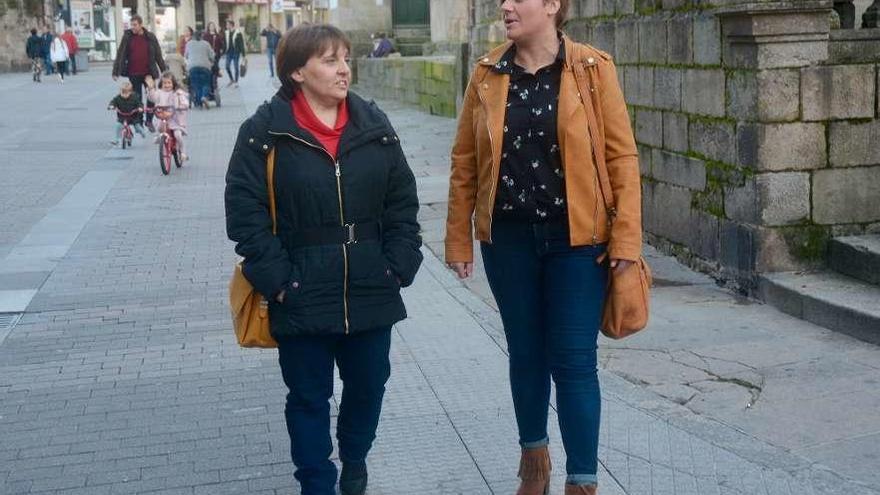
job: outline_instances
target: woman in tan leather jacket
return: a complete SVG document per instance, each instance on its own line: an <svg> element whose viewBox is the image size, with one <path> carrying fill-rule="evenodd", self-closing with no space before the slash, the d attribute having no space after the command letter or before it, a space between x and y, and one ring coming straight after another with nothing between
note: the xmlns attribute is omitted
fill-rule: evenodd
<svg viewBox="0 0 880 495"><path fill-rule="evenodd" d="M609 270L628 270L641 253L640 179L635 142L613 62L606 53L573 41L559 31L569 8L569 0L503 0L501 8L509 42L479 59L467 88L452 154L445 254L448 265L463 279L473 273L473 238L479 241L487 278L501 313L508 345L511 387L521 446L519 495L548 494L550 471L547 428L551 376L556 385L558 418L567 459L565 495L596 494L598 439L601 401L597 372L597 337ZM606 210L596 167L607 168L616 207Z"/></svg>

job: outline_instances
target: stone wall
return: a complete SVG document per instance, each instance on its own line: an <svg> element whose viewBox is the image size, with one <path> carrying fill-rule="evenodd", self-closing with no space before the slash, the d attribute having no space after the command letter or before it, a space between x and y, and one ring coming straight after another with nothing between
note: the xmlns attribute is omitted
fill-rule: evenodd
<svg viewBox="0 0 880 495"><path fill-rule="evenodd" d="M461 87L461 65L455 56L432 56L428 57L394 57L379 59L360 58L356 60L357 72L357 86L375 97L395 100L416 105L431 114L452 117L456 117L456 100L460 99Z"/></svg>
<svg viewBox="0 0 880 495"><path fill-rule="evenodd" d="M0 0L0 45L0 72L23 71L30 71L30 62L26 55L25 46L31 28L36 28L40 31L42 26L37 17L30 13L31 10L37 11L41 6L41 2L8 0Z"/></svg>
<svg viewBox="0 0 880 495"><path fill-rule="evenodd" d="M880 97L878 93L880 30L830 31L831 1L763 1L719 0L709 4L687 0L575 0L566 31L574 38L591 44L614 55L638 142L643 183L644 225L650 241L749 293L753 290L757 273L808 268L822 263L829 236L880 230ZM472 50L475 57L504 39L495 1L478 0Z"/></svg>

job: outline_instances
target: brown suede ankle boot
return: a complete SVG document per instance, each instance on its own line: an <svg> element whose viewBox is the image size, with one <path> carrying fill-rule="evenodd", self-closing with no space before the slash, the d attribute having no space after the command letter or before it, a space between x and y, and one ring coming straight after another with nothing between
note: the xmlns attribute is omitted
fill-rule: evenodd
<svg viewBox="0 0 880 495"><path fill-rule="evenodd" d="M519 471L519 475L521 483L516 495L547 495L549 491L551 464L548 447L545 446L536 448L522 449Z"/></svg>
<svg viewBox="0 0 880 495"><path fill-rule="evenodd" d="M597 495L597 487L594 485L577 485L565 484L565 495Z"/></svg>

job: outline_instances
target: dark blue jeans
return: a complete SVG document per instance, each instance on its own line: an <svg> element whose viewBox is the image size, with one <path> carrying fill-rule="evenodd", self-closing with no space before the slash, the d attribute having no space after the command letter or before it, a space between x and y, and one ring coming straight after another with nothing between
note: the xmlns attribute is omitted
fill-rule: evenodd
<svg viewBox="0 0 880 495"><path fill-rule="evenodd" d="M334 361L338 367L343 386L337 423L337 436L340 460L344 463L360 464L364 463L376 434L386 382L390 375L390 362L389 358L391 329L388 327L345 336L303 336L290 338L279 342L279 358L283 379L289 389L285 411L288 432L291 440L291 456L296 469L295 476L302 486L302 495L334 495L338 471L330 458L332 451L330 432L330 400L333 394Z"/></svg>
<svg viewBox="0 0 880 495"><path fill-rule="evenodd" d="M226 60L226 65L225 65L228 77L231 82L238 82L239 78L239 68L240 54L236 52L228 51L225 56ZM232 68L234 68L234 79L233 75Z"/></svg>
<svg viewBox="0 0 880 495"><path fill-rule="evenodd" d="M528 448L548 444L547 426L551 379L555 382L558 418L566 455L567 482L573 484L597 484L597 459L601 404L597 368L597 338L607 281L607 267L595 261L605 250L605 245L570 247L567 226L563 223L533 224L495 220L492 230L492 243L482 243L481 250L488 280L501 314L508 346L510 381L521 446Z"/></svg>
<svg viewBox="0 0 880 495"><path fill-rule="evenodd" d="M194 106L202 107L202 98L209 95L212 83L212 78L211 69L202 67L194 67L189 70L189 75L192 98Z"/></svg>
<svg viewBox="0 0 880 495"><path fill-rule="evenodd" d="M267 49L267 54L270 74L270 78L274 78L275 77L274 70L275 56L276 56L274 51L268 50Z"/></svg>

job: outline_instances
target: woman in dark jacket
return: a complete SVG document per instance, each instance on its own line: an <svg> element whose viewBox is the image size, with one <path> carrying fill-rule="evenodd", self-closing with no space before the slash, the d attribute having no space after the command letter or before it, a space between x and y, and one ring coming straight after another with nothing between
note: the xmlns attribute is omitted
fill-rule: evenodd
<svg viewBox="0 0 880 495"><path fill-rule="evenodd" d="M337 435L342 471L339 483L343 495L363 494L367 485L366 456L374 440L386 381L390 374L389 350L391 325L407 317L399 289L411 284L422 259L415 181L394 131L381 109L348 91L351 73L348 64L349 42L341 31L328 25L303 25L286 33L279 47L277 63L282 89L241 126L227 174L226 201L227 231L243 261L243 274L268 300L272 335L278 340L281 372L289 391L285 411L294 465L304 495L334 494L337 470L330 460L331 450L329 400L333 393L333 366L335 361L344 385L337 424ZM277 235L273 235L266 181L267 155L275 149L274 189L277 207Z"/></svg>

